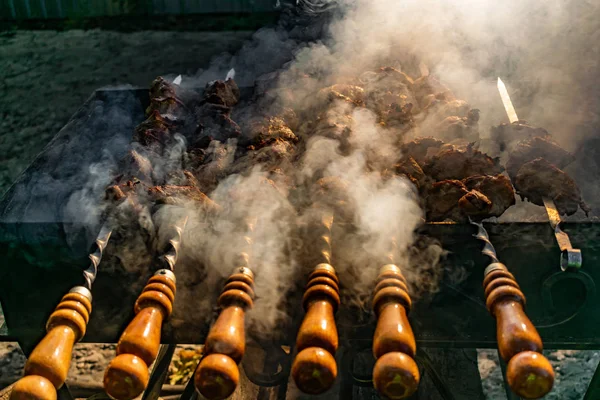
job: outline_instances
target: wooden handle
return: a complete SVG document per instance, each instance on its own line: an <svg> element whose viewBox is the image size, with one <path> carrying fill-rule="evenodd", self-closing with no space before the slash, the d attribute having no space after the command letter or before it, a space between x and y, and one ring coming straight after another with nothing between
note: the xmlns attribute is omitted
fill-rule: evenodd
<svg viewBox="0 0 600 400"><path fill-rule="evenodd" d="M204 351L206 356L202 359L194 375L195 388L205 397L211 400L224 399L230 396L235 390L239 382L239 373L238 364L241 360L245 351L245 310L252 307L254 295L253 288L253 275L249 268L242 267L237 269L229 278L218 301L222 311L210 331L205 344Z"/></svg>
<svg viewBox="0 0 600 400"><path fill-rule="evenodd" d="M292 375L297 386L302 392L309 394L319 394L324 392L332 386L337 376L337 366L334 356L338 346L338 335L334 315L340 303L338 281L334 268L328 264L319 264L311 274L303 299L303 305L306 312L297 337L296 345L299 352L296 357L292 366Z"/></svg>
<svg viewBox="0 0 600 400"><path fill-rule="evenodd" d="M171 314L176 291L175 275L169 270L159 270L155 275L151 277L135 304L135 311L136 315L122 334L117 346L117 356L110 363L105 373L103 382L106 393L112 398L118 400L130 400L140 395L147 386L149 379L149 367L154 361L159 351L162 327L163 321L167 319Z"/></svg>
<svg viewBox="0 0 600 400"><path fill-rule="evenodd" d="M11 400L37 399L52 400L57 398L57 391L65 382L69 368L74 344L84 336L91 311L91 293L87 288L78 286L74 288L66 295L62 299L50 317L46 326L47 334L38 344L29 357L25 366L25 377L16 382L11 393Z"/></svg>
<svg viewBox="0 0 600 400"><path fill-rule="evenodd" d="M500 356L508 363L507 370L507 381L512 390L521 397L528 399L536 399L542 397L551 390L554 382L554 372L550 363L541 353L543 349L542 341L536 329L524 312L525 298L514 277L502 263L493 263L486 270L484 281L484 288L486 296L486 305L491 314L495 316L497 323L497 337Z"/></svg>
<svg viewBox="0 0 600 400"><path fill-rule="evenodd" d="M416 352L416 343L413 332L407 317L407 310L410 310L411 302L405 279L397 266L391 264L382 267L378 279L378 283L374 291L373 307L378 317L378 321L373 340L373 354L377 361L373 370L373 380L376 390L385 397L392 399L403 399L409 397L417 390L420 379L419 370L414 360Z"/></svg>

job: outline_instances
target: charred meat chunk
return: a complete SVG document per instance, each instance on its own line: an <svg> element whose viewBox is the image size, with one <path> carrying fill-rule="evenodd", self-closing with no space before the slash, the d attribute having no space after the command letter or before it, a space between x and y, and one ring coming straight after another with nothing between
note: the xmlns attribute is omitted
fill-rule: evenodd
<svg viewBox="0 0 600 400"><path fill-rule="evenodd" d="M491 208L488 213L490 217L499 217L511 206L515 204L515 193L512 185L510 181L505 175L500 174L496 176L480 175L472 176L463 180L463 182L469 190L475 190L486 196L491 202Z"/></svg>
<svg viewBox="0 0 600 400"><path fill-rule="evenodd" d="M448 101L454 100L454 96L446 86L441 83L438 79L430 75L429 75L418 78L414 82L411 88L414 95L422 108L425 108L429 96L433 95Z"/></svg>
<svg viewBox="0 0 600 400"><path fill-rule="evenodd" d="M437 127L437 131L439 132L439 136L444 140L449 141L456 139L465 139L473 142L479 139L478 125L479 117L479 109L474 109L469 111L466 117L452 116L445 118Z"/></svg>
<svg viewBox="0 0 600 400"><path fill-rule="evenodd" d="M544 206L543 200L545 197L554 200L557 208L561 215L571 215L578 211L579 206L587 215L590 210L581 197L581 192L574 180L561 170L543 158L538 158L525 164L520 168L518 173L514 182L517 193L523 198L537 205Z"/></svg>
<svg viewBox="0 0 600 400"><path fill-rule="evenodd" d="M460 180L444 180L439 182L435 182L428 190L425 199L426 215L427 221L443 221L447 219L455 220L460 218L460 211L457 209L459 200L469 192L465 185Z"/></svg>
<svg viewBox="0 0 600 400"><path fill-rule="evenodd" d="M203 102L231 107L238 103L240 96L240 91L237 85L233 79L229 79L225 81L218 80L208 83L205 89Z"/></svg>
<svg viewBox="0 0 600 400"><path fill-rule="evenodd" d="M427 163L424 168L425 173L437 180L454 179L460 180L475 175L496 175L502 172L502 168L499 163L498 159L494 159L477 150L473 149L471 144L464 150L452 148L442 150Z"/></svg>
<svg viewBox="0 0 600 400"><path fill-rule="evenodd" d="M298 142L298 138L294 133L281 118L275 117L269 117L251 122L249 128L249 137L254 146L261 147L266 146L280 139L292 143Z"/></svg>
<svg viewBox="0 0 600 400"><path fill-rule="evenodd" d="M420 165L424 165L433 155L437 153L444 143L443 141L430 137L425 137L423 138L417 138L409 142L405 143L401 146L401 151L404 156L411 157Z"/></svg>
<svg viewBox="0 0 600 400"><path fill-rule="evenodd" d="M528 162L538 158L543 158L550 163L561 169L565 167L574 161L574 156L562 148L548 136L542 137L538 136L519 142L510 154L506 165L506 169L510 177L514 180L521 167Z"/></svg>
<svg viewBox="0 0 600 400"><path fill-rule="evenodd" d="M395 167L396 173L400 175L404 175L419 189L423 188L426 184L427 180L427 177L420 166L413 158L409 156L409 157L404 159L399 163Z"/></svg>
<svg viewBox="0 0 600 400"><path fill-rule="evenodd" d="M162 185L160 186L155 186L148 189L148 193L153 201L159 204L183 205L191 201L195 202L206 211L217 211L219 206L215 203L198 188L194 186Z"/></svg>
<svg viewBox="0 0 600 400"><path fill-rule="evenodd" d="M180 99L177 97L175 88L173 84L168 82L162 77L157 77L152 83L150 89L150 104L146 110L146 115L150 115L154 112L157 112L161 114L170 114L177 115L177 108L185 107Z"/></svg>
<svg viewBox="0 0 600 400"><path fill-rule="evenodd" d="M336 84L320 90L317 94L317 99L318 109L321 110L328 107L336 101L341 101L352 106L360 106L364 105L364 89L358 86L343 84Z"/></svg>
<svg viewBox="0 0 600 400"><path fill-rule="evenodd" d="M403 108L410 104L412 106L406 110L418 112L418 104L410 88L413 82L407 75L391 67L383 67L379 71L366 73L361 76L361 80L365 89L366 106L379 115L386 113L389 109L390 105L395 104L399 107Z"/></svg>
<svg viewBox="0 0 600 400"><path fill-rule="evenodd" d="M491 200L484 194L476 190L471 190L458 201L458 206L461 212L466 216L476 219L484 219L489 217L493 205ZM458 222L464 220L464 218L460 219L460 216L454 219Z"/></svg>
<svg viewBox="0 0 600 400"><path fill-rule="evenodd" d="M135 128L133 136L133 141L140 143L144 146L152 148L159 153L161 153L162 149L172 142L173 136L170 131L172 124L170 120L164 117L155 109L144 122L141 123Z"/></svg>
<svg viewBox="0 0 600 400"><path fill-rule="evenodd" d="M192 141L191 148L205 148L213 140L224 142L231 138L236 138L240 136L242 132L238 124L230 118L231 109L227 106L216 104L205 103L196 110L196 118L200 123Z"/></svg>
<svg viewBox="0 0 600 400"><path fill-rule="evenodd" d="M528 124L524 121L516 121L512 123L503 123L498 126L492 128L491 135L491 139L498 144L500 151L510 151L513 149L514 145L523 140L527 140L536 137L546 138L550 136L546 130L542 128L536 128Z"/></svg>

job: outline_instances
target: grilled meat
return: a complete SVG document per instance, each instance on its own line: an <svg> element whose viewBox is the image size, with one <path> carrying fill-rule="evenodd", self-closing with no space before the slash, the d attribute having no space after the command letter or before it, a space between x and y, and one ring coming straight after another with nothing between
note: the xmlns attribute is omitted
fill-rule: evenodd
<svg viewBox="0 0 600 400"><path fill-rule="evenodd" d="M146 115L150 115L155 112L164 115L177 115L179 111L182 107L185 107L181 100L177 97L174 85L165 80L163 77L157 77L152 83L150 89L150 104L146 110Z"/></svg>
<svg viewBox="0 0 600 400"><path fill-rule="evenodd" d="M441 83L438 79L430 75L417 78L412 85L411 89L415 97L422 109L426 107L427 104L431 102L431 96L437 97L446 101L454 100L454 96L446 86Z"/></svg>
<svg viewBox="0 0 600 400"><path fill-rule="evenodd" d="M407 75L391 67L386 67L374 72L370 72L362 75L361 79L365 88L366 106L379 115L388 113L391 105L394 104L401 109L411 104L411 106L408 111L418 112L418 104L410 88L413 82Z"/></svg>
<svg viewBox="0 0 600 400"><path fill-rule="evenodd" d="M211 140L217 140L223 142L230 138L236 138L240 136L242 132L238 124L232 120L230 116L232 110L228 107L220 104L205 103L196 110L196 119L200 122L191 146L193 148L206 148Z"/></svg>
<svg viewBox="0 0 600 400"><path fill-rule="evenodd" d="M195 202L206 211L217 211L220 207L215 203L198 188L194 186L164 185L160 186L154 186L148 189L148 193L153 201L158 204L165 204L180 205L189 204L190 201Z"/></svg>
<svg viewBox="0 0 600 400"><path fill-rule="evenodd" d="M439 182L435 182L427 191L425 198L426 217L428 221L443 221L447 219L455 220L460 219L460 211L458 205L459 200L469 192L465 185L460 180L444 180Z"/></svg>
<svg viewBox="0 0 600 400"><path fill-rule="evenodd" d="M512 151L514 147L519 141L526 140L536 137L547 138L551 135L546 130L541 128L536 128L528 124L524 121L518 121L511 123L502 123L500 126L492 127L491 138L499 147L499 151Z"/></svg>
<svg viewBox="0 0 600 400"><path fill-rule="evenodd" d="M479 109L473 109L468 112L466 117L451 116L446 118L435 128L438 133L438 136L447 141L457 139L465 139L471 142L477 141L479 138L478 126L479 116Z"/></svg>
<svg viewBox="0 0 600 400"><path fill-rule="evenodd" d="M423 166L433 155L437 153L444 143L443 141L430 137L426 137L424 138L417 138L409 142L405 143L401 146L401 152L406 157L412 157L419 165Z"/></svg>
<svg viewBox="0 0 600 400"><path fill-rule="evenodd" d="M298 138L294 133L281 118L275 117L271 117L253 121L249 124L248 135L247 135L255 147L263 147L268 145L271 143L280 139L292 143L298 142Z"/></svg>
<svg viewBox="0 0 600 400"><path fill-rule="evenodd" d="M489 217L493 206L492 201L482 193L476 190L471 190L458 201L458 207L464 216L465 215L475 219L484 219ZM458 218L455 217L455 221L459 221ZM464 220L464 217L460 220L460 221Z"/></svg>
<svg viewBox="0 0 600 400"><path fill-rule="evenodd" d="M328 107L333 103L337 101L341 101L352 106L363 106L365 96L364 89L358 86L343 84L336 84L320 90L317 94L317 110L322 110Z"/></svg>
<svg viewBox="0 0 600 400"><path fill-rule="evenodd" d="M240 96L240 91L237 85L233 79L229 79L225 81L219 80L208 83L205 89L203 102L225 106L227 107L231 107L238 103Z"/></svg>
<svg viewBox="0 0 600 400"><path fill-rule="evenodd" d="M561 169L574 161L574 156L556 144L549 136L543 137L538 136L519 142L514 149L510 153L508 161L506 165L506 169L511 179L515 179L521 167L528 162L538 158L543 158L550 163Z"/></svg>
<svg viewBox="0 0 600 400"><path fill-rule="evenodd" d="M409 156L396 165L395 168L397 174L406 176L418 189L425 187L428 179L419 164L413 158Z"/></svg>
<svg viewBox="0 0 600 400"><path fill-rule="evenodd" d="M486 196L491 202L491 208L488 212L488 216L493 217L499 217L511 206L515 204L515 193L512 185L510 181L505 175L500 174L496 176L482 175L478 175L467 178L462 181L469 190L475 190Z"/></svg>
<svg viewBox="0 0 600 400"><path fill-rule="evenodd" d="M173 124L168 119L164 117L156 110L153 110L146 120L141 123L135 128L133 136L133 141L137 142L147 147L151 148L160 154L165 147L172 142L173 136L170 130Z"/></svg>
<svg viewBox="0 0 600 400"><path fill-rule="evenodd" d="M415 126L412 114L413 103L408 103L403 106L397 103L392 103L381 113L380 117L381 121L386 127L399 128L403 134Z"/></svg>
<svg viewBox="0 0 600 400"><path fill-rule="evenodd" d="M537 205L544 206L543 199L545 197L552 199L555 203L558 210L561 215L573 215L580 207L587 215L590 210L583 200L579 189L575 181L564 172L543 158L538 158L524 164L519 170L514 182L517 193L523 198Z"/></svg>
<svg viewBox="0 0 600 400"><path fill-rule="evenodd" d="M452 148L442 150L429 161L423 168L426 174L437 180L454 179L464 179L474 175L496 175L502 172L502 168L499 164L498 159L494 159L479 151L474 149L470 144L465 150L461 150Z"/></svg>

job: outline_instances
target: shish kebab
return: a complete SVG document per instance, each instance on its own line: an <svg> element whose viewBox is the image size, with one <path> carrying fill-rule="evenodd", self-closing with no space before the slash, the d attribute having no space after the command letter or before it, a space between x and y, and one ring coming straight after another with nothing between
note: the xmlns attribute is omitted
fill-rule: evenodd
<svg viewBox="0 0 600 400"><path fill-rule="evenodd" d="M570 241L568 234L563 231L560 227L561 219L560 214L554 201L545 195L543 202L551 225L554 231L555 237L561 251L561 268L564 270L568 268L579 268L582 264L582 254L580 249L574 249ZM507 115L511 124L519 121L518 117L505 85L501 78L498 78L497 85L500 96Z"/></svg>
<svg viewBox="0 0 600 400"><path fill-rule="evenodd" d="M46 325L47 333L34 349L27 360L24 371L24 377L15 383L10 394L10 400L24 400L28 399L51 400L57 400L57 392L63 385L66 380L71 360L73 347L75 343L81 340L85 334L87 325L92 309L92 285L96 277L103 253L109 241L112 231L108 224L104 224L101 229L94 243L90 255L90 265L83 273L85 284L73 287L62 299L49 318Z"/></svg>

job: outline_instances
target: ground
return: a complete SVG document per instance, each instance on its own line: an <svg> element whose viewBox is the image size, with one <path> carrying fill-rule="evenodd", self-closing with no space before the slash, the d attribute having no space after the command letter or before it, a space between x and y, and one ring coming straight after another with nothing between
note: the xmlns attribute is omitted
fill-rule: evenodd
<svg viewBox="0 0 600 400"><path fill-rule="evenodd" d="M249 36L250 32L150 32L120 33L95 30L87 31L75 31L64 32L42 31L19 31L14 34L0 34L0 193L3 193L94 90L109 85L128 84L145 87L158 75L183 73L192 75L199 68L206 66L212 57L224 51L233 51ZM547 353L557 372L556 389L546 399L578 400L583 398L583 394L600 358L600 352L556 351ZM81 344L76 346L69 380L99 382L106 365L114 353L114 345ZM487 398L497 400L504 398L501 375L495 351L479 351L479 366ZM0 343L0 389L20 377L25 357L14 343Z"/></svg>

